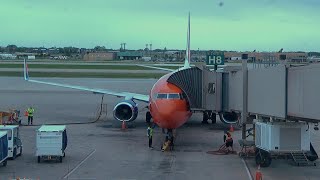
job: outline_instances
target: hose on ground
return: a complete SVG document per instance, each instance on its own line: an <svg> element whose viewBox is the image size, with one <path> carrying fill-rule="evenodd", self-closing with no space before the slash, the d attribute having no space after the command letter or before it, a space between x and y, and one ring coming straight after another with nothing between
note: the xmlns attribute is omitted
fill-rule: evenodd
<svg viewBox="0 0 320 180"><path fill-rule="evenodd" d="M87 122L77 122L61 123L54 123L44 124L47 125L74 125L89 124L95 123L100 120L100 119L102 115L103 107L104 95L103 93L101 100L99 111L98 117L95 120ZM38 125L22 125L22 124L19 126L40 126Z"/></svg>

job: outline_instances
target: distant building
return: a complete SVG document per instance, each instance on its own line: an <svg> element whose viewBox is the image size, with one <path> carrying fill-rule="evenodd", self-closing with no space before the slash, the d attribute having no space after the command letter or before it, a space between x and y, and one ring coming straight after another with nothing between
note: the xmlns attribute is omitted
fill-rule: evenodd
<svg viewBox="0 0 320 180"><path fill-rule="evenodd" d="M260 52L226 52L224 53L225 57L225 60L241 60L242 58L242 54L248 54L248 60L256 60L258 61L267 60L275 61L284 60L279 57L281 56L286 58L286 60L293 62L306 62L308 55L307 53L303 52Z"/></svg>
<svg viewBox="0 0 320 180"><path fill-rule="evenodd" d="M28 60L35 60L35 56L27 56Z"/></svg>
<svg viewBox="0 0 320 180"><path fill-rule="evenodd" d="M115 53L111 52L88 52L83 56L83 60L88 61L103 61L114 60L115 58Z"/></svg>
<svg viewBox="0 0 320 180"><path fill-rule="evenodd" d="M141 58L143 59L141 60L147 61L151 61L153 59L151 57L145 56Z"/></svg>
<svg viewBox="0 0 320 180"><path fill-rule="evenodd" d="M12 54L0 54L0 59L15 59L18 57L16 55Z"/></svg>
<svg viewBox="0 0 320 180"><path fill-rule="evenodd" d="M33 56L31 57L35 56L34 57L38 54L34 53L28 53L20 52L16 52L15 55L16 55L18 59L28 59L29 56Z"/></svg>
<svg viewBox="0 0 320 180"><path fill-rule="evenodd" d="M123 52L118 52L117 55L117 59L124 60L134 60L141 59L143 57L143 53L139 51L127 51Z"/></svg>

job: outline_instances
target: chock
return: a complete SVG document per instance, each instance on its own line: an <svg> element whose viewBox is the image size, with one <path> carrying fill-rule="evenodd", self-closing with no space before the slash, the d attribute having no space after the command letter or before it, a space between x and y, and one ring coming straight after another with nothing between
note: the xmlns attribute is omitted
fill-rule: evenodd
<svg viewBox="0 0 320 180"><path fill-rule="evenodd" d="M124 119L122 122L122 128L120 129L125 130L126 130L126 127Z"/></svg>

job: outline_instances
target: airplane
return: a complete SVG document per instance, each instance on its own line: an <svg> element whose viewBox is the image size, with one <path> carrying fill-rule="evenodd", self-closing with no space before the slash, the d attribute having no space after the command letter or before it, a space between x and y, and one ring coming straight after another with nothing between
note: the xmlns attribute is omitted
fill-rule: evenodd
<svg viewBox="0 0 320 180"><path fill-rule="evenodd" d="M29 77L27 61L24 59L24 79L29 82L49 85L80 90L92 92L94 93L111 95L124 98L125 99L114 106L113 115L115 119L122 122L125 121L133 121L137 118L138 112L137 101L148 103L149 110L146 116L150 116L149 121L152 117L154 123L156 123L160 128L169 130L168 132L180 127L190 118L193 113L190 109L189 105L188 98L181 88L166 81L174 72L191 68L190 61L191 54L190 53L190 12L188 18L187 42L186 55L184 63L184 66L175 70L164 68L145 65L139 65L141 66L168 71L170 72L162 77L153 85L149 95L140 94L128 92L116 92L104 89L96 89L79 86L49 82L31 79ZM231 114L219 114L221 121L227 124L232 124L236 123L238 119ZM210 118L207 115L206 118Z"/></svg>

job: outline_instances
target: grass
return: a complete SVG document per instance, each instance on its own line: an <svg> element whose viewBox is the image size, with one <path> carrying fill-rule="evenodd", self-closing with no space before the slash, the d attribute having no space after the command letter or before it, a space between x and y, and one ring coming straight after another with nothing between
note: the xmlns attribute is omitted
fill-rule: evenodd
<svg viewBox="0 0 320 180"><path fill-rule="evenodd" d="M66 64L28 64L29 68L31 69L35 68L33 69L103 69L122 70L151 70L151 68L138 66L134 65L90 65L86 65ZM0 63L0 68L23 68L23 64L14 64L4 63ZM156 67L160 67L172 69L176 69L178 67L172 66L158 66Z"/></svg>
<svg viewBox="0 0 320 180"><path fill-rule="evenodd" d="M28 65L31 70L32 68L37 69L111 69L118 70L122 69L129 70L148 70L151 68L142 67L138 66L124 65L81 65L63 64L28 64ZM3 68L23 68L23 64L0 64L0 67Z"/></svg>
<svg viewBox="0 0 320 180"><path fill-rule="evenodd" d="M165 74L159 73L111 73L85 73L65 72L59 73L51 72L53 73L39 72L31 72L33 73L29 73L30 77L55 77L74 78L151 78L158 79L164 75ZM1 72L0 70L0 76L13 77L19 77L23 78L23 72Z"/></svg>

